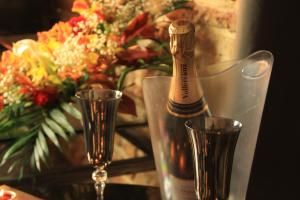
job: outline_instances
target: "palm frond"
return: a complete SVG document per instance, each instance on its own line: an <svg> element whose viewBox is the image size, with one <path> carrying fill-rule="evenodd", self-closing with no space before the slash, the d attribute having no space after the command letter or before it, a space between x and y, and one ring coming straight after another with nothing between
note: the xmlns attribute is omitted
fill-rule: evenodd
<svg viewBox="0 0 300 200"><path fill-rule="evenodd" d="M34 156L34 159L35 163L34 161L35 166L39 172L40 171L41 171L40 159L40 155L38 151L37 145L35 145L32 156Z"/></svg>
<svg viewBox="0 0 300 200"><path fill-rule="evenodd" d="M19 173L19 177L18 178L19 180L23 177L24 173L24 166L23 164L20 168Z"/></svg>
<svg viewBox="0 0 300 200"><path fill-rule="evenodd" d="M35 107L27 108L23 107L19 105L18 106L12 105L11 105L1 112L2 116L0 122L0 140L17 138L27 134L29 131L30 133L30 127L34 126L41 118L42 112L43 111L39 108L33 108ZM22 113L17 113L20 111L22 111ZM17 112L16 110L20 110Z"/></svg>
<svg viewBox="0 0 300 200"><path fill-rule="evenodd" d="M49 127L46 123L42 123L41 126L43 131L48 137L54 145L58 147L60 150L60 145L57 137L54 131L50 128Z"/></svg>
<svg viewBox="0 0 300 200"><path fill-rule="evenodd" d="M40 131L38 132L38 136L37 140L39 141L40 146L41 146L45 156L48 156L49 154L48 143L47 145L46 139L42 131Z"/></svg>
<svg viewBox="0 0 300 200"><path fill-rule="evenodd" d="M74 105L63 102L62 104L61 102L61 106L63 110L72 116L79 120L82 120L82 116L81 113Z"/></svg>
<svg viewBox="0 0 300 200"><path fill-rule="evenodd" d="M27 126L23 126L21 127L16 127L10 130L3 132L5 131L1 132L0 133L0 141L2 140L6 140L11 139L18 138L27 134L30 130Z"/></svg>
<svg viewBox="0 0 300 200"><path fill-rule="evenodd" d="M20 138L7 150L2 158L2 160L0 164L1 167L13 154L14 153L24 146L27 142L33 138L37 133L34 129L33 131L25 136Z"/></svg>
<svg viewBox="0 0 300 200"><path fill-rule="evenodd" d="M44 151L43 150L43 146L41 144L39 138L38 140L38 136L35 141L35 144L34 151L38 151L37 152L42 161L45 163L47 162L46 159L46 155Z"/></svg>
<svg viewBox="0 0 300 200"><path fill-rule="evenodd" d="M65 116L65 114L59 108L55 108L49 112L49 116L45 117L43 121L40 126L41 127L36 138L34 148L30 160L32 164L30 165L36 164L33 167L40 171L41 171L41 164L43 163L47 165L47 159L49 156L49 150L47 142L45 136L61 151L61 148L58 136L62 138L66 141L69 141L69 135L65 132L67 131L71 133L75 133L74 129ZM71 112L80 112L75 108L73 108L69 105L63 105L65 111L71 114ZM78 118L78 113L76 113L76 114Z"/></svg>
<svg viewBox="0 0 300 200"><path fill-rule="evenodd" d="M62 112L61 110L57 109L53 109L50 113L51 118L59 124L64 128L70 133L73 135L75 134L75 130L70 124L67 120L65 116Z"/></svg>
<svg viewBox="0 0 300 200"><path fill-rule="evenodd" d="M50 152L49 151L47 139L59 149L61 149L59 138L61 138L68 142L70 136L74 135L75 131L71 124L68 121L65 115L67 113L81 120L81 114L77 108L67 103L63 103L58 107L51 110L43 110L33 106L22 109L16 107L8 109L3 113L1 112L0 140L4 138L8 138L16 140L6 150L2 158L0 165L1 166L18 154L25 153L26 151L26 156L19 156L17 160L12 162L11 166L9 168L8 173L14 170L16 165L21 163L28 162L28 164L23 166L27 167L30 163L31 168L40 171L42 170L42 164L48 165ZM13 116L19 116L16 118L10 118ZM20 114L15 111L19 109ZM21 169L19 174L22 174Z"/></svg>
<svg viewBox="0 0 300 200"><path fill-rule="evenodd" d="M7 172L8 174L12 172L17 165L22 161L20 160L16 160L16 161L12 163L10 167L8 168Z"/></svg>
<svg viewBox="0 0 300 200"><path fill-rule="evenodd" d="M54 133L56 133L62 137L65 141L68 141L68 137L63 128L59 125L53 120L47 117L45 120L46 124L48 125L50 129L52 129Z"/></svg>

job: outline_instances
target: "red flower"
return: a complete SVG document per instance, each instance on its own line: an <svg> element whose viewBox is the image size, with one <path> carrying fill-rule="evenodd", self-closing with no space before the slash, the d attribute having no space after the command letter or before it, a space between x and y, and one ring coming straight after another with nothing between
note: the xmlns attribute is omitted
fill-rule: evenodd
<svg viewBox="0 0 300 200"><path fill-rule="evenodd" d="M34 102L36 105L43 106L50 103L54 102L57 96L57 92L56 88L48 86L48 87L45 88L41 90L36 90L38 91L34 92L33 97Z"/></svg>
<svg viewBox="0 0 300 200"><path fill-rule="evenodd" d="M49 95L46 93L42 92L38 92L34 99L35 104L41 106L43 106L48 103L49 99Z"/></svg>
<svg viewBox="0 0 300 200"><path fill-rule="evenodd" d="M85 18L83 16L79 16L77 17L73 17L67 22L71 25L69 26L76 27L77 26L79 22L84 21L85 21Z"/></svg>
<svg viewBox="0 0 300 200"><path fill-rule="evenodd" d="M106 18L106 16L99 10L93 12L98 16L96 17L100 20L103 20L103 22Z"/></svg>
<svg viewBox="0 0 300 200"><path fill-rule="evenodd" d="M27 86L23 87L20 89L20 92L23 94L32 94L33 93L32 88L26 87Z"/></svg>
<svg viewBox="0 0 300 200"><path fill-rule="evenodd" d="M0 112L4 107L4 98L0 93Z"/></svg>
<svg viewBox="0 0 300 200"><path fill-rule="evenodd" d="M153 24L150 24L146 25L140 29L139 30L136 34L138 36L142 36L148 38L153 38L155 34L154 34L156 30L155 26Z"/></svg>
<svg viewBox="0 0 300 200"><path fill-rule="evenodd" d="M143 13L139 15L127 26L127 27L122 34L121 41L121 43L125 43L138 36L149 37L154 37L155 27L152 25L147 24L148 22L148 18L149 14L147 13Z"/></svg>
<svg viewBox="0 0 300 200"><path fill-rule="evenodd" d="M118 110L120 113L129 114L136 116L137 116L136 106L134 100L130 97L125 94L122 97L122 101L120 103Z"/></svg>
<svg viewBox="0 0 300 200"><path fill-rule="evenodd" d="M68 22L69 24L72 28L73 32L75 35L79 32L80 32L81 29L78 24L79 23L81 22L85 24L86 20L83 16L80 16L76 17L72 17Z"/></svg>
<svg viewBox="0 0 300 200"><path fill-rule="evenodd" d="M87 82L89 84L97 84L97 83L102 85L108 88L115 88L115 86L113 82L109 77L109 76L106 75L101 73L92 73L94 74L90 74L89 79Z"/></svg>
<svg viewBox="0 0 300 200"><path fill-rule="evenodd" d="M33 98L33 102L37 105L42 106L46 105L46 104L54 102L55 99L56 101L57 95L57 90L56 88L52 86L48 86L43 89L37 89L31 82L28 77L24 76L18 76L17 75L16 80L22 87L20 90L21 93L28 95Z"/></svg>
<svg viewBox="0 0 300 200"><path fill-rule="evenodd" d="M172 12L167 13L166 16L172 21L178 20L181 19L186 19L188 20L192 18L192 16L193 12L189 12L191 11L189 9L181 8L182 9L177 9L172 11Z"/></svg>
<svg viewBox="0 0 300 200"><path fill-rule="evenodd" d="M120 61L122 61L129 64L135 63L138 59L148 60L154 57L159 55L159 52L157 52L153 50L148 48L142 49L141 48L137 46L134 46L124 51L117 55Z"/></svg>

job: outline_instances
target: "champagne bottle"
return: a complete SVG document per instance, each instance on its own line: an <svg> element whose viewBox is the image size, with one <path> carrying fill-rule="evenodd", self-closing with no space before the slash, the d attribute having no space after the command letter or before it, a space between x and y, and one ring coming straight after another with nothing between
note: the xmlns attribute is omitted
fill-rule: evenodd
<svg viewBox="0 0 300 200"><path fill-rule="evenodd" d="M195 41L194 37L195 31L194 25L187 21L180 20L172 23L169 28L170 40L170 48L173 59L173 76L171 82L167 107L167 114L163 129L167 132L168 138L168 144L166 148L166 153L168 161L168 169L170 176L172 199L177 200L196 199L194 187L193 160L191 147L188 136L186 132L185 123L188 119L193 121L205 116L210 115L207 104L203 96L203 91L197 75L197 69L194 63L194 47Z"/></svg>

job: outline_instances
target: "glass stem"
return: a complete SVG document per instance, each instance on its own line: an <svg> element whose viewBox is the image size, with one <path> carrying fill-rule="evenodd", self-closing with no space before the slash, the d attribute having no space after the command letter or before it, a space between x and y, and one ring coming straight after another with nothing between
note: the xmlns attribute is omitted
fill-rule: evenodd
<svg viewBox="0 0 300 200"><path fill-rule="evenodd" d="M96 168L92 175L92 179L94 180L95 184L95 188L97 195L97 199L99 200L103 200L104 198L104 191L107 178L107 172L104 168L104 166L100 166Z"/></svg>

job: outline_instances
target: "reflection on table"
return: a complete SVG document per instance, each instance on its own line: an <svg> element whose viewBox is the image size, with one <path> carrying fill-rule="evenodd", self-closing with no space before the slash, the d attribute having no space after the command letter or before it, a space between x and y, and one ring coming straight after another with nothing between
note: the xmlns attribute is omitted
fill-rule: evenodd
<svg viewBox="0 0 300 200"><path fill-rule="evenodd" d="M91 183L80 183L78 184L56 184L45 186L37 186L39 187L31 186L26 186L18 187L17 189L21 190L41 198L49 200L55 199L56 200L69 200L67 199L76 200L92 200L97 199L93 184ZM104 199L113 200L160 200L160 192L158 187L144 186L133 185L121 184L107 184L104 195Z"/></svg>
<svg viewBox="0 0 300 200"><path fill-rule="evenodd" d="M144 179L144 177L149 177L156 180L154 160L152 155L152 151L150 139L147 133L147 127L144 123L140 125L121 125L117 127L118 137L122 138L126 141L121 142L128 148L132 147L140 152L139 154L133 157L124 157L116 155L117 159L112 162L108 169L109 176L112 177L107 188L105 190L105 198L112 199L135 199L160 199L159 187L154 187L159 184L149 184L148 180L140 182L135 180L131 182L129 178L122 178L125 177L142 177L139 179ZM67 165L59 164L59 165L43 171L39 174L31 175L25 175L22 179L18 180L17 177L0 177L0 185L4 184L44 199L96 199L94 188L90 178L93 169L89 164L73 165ZM125 147L117 147L115 154L118 154L123 151ZM147 185L153 185L151 186L138 186L138 184ZM134 184L136 185L130 185L127 183Z"/></svg>

